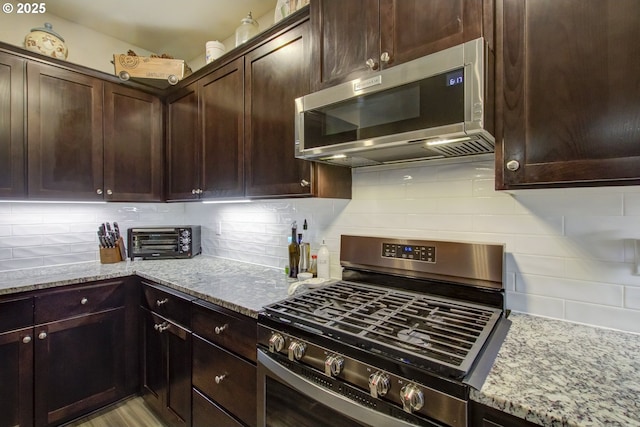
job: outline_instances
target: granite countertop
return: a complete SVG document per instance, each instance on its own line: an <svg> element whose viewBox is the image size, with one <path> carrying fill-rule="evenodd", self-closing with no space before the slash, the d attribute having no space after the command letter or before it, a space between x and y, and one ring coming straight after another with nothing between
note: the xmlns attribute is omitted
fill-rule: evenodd
<svg viewBox="0 0 640 427"><path fill-rule="evenodd" d="M470 399L543 426L565 426L576 427L599 426L640 426L640 335L610 330L516 313L511 313L512 325L489 376L480 390L472 390Z"/></svg>
<svg viewBox="0 0 640 427"><path fill-rule="evenodd" d="M512 312L510 318L512 325L486 381L481 389L470 391L472 400L543 426L591 427L600 426L640 426L640 335L626 333ZM232 260L199 256L192 259L178 260L130 261L111 264L89 263L4 272L0 276L0 296L20 292L128 276L134 274L199 298L255 318L262 307L288 297L287 290L290 283L281 270Z"/></svg>
<svg viewBox="0 0 640 427"><path fill-rule="evenodd" d="M128 276L134 274L199 298L255 318L262 307L269 304L286 298L289 282L282 270L243 262L209 257L199 256L192 259L129 261L112 264L102 264L96 262L4 272L0 277L0 296L13 293Z"/></svg>

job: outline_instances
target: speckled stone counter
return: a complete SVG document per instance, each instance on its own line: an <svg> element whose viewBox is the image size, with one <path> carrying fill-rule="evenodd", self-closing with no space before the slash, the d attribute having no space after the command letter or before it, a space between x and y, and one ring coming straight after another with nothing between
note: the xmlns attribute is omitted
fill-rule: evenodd
<svg viewBox="0 0 640 427"><path fill-rule="evenodd" d="M172 260L129 261L113 264L87 263L4 272L0 274L0 295L114 278L128 276L134 274L199 298L255 318L262 307L287 297L288 281L282 270L236 261L199 256L192 259Z"/></svg>
<svg viewBox="0 0 640 427"><path fill-rule="evenodd" d="M472 392L471 399L543 426L640 426L640 335L631 334L521 314L513 313L510 317L513 323L489 376L481 390Z"/></svg>

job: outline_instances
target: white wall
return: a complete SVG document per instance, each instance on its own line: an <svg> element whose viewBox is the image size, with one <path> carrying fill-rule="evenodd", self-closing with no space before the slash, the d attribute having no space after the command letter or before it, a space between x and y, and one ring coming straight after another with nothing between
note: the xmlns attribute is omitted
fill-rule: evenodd
<svg viewBox="0 0 640 427"><path fill-rule="evenodd" d="M125 53L130 49L134 50L139 56L148 56L151 52L137 46L133 46L129 43L105 35L88 28L47 13L43 14L13 14L0 13L0 41L24 48L24 37L34 28L43 27L45 22L51 23L54 31L64 38L69 52L67 61L92 68L110 74L114 74L114 66L111 62L114 54Z"/></svg>

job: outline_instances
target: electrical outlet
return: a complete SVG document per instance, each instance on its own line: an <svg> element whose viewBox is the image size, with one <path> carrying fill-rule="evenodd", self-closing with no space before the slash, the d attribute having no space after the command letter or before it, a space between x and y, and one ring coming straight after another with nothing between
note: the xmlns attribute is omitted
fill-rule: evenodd
<svg viewBox="0 0 640 427"><path fill-rule="evenodd" d="M221 221L218 221L216 224L216 229L215 234L219 236L220 235L222 235L222 225Z"/></svg>

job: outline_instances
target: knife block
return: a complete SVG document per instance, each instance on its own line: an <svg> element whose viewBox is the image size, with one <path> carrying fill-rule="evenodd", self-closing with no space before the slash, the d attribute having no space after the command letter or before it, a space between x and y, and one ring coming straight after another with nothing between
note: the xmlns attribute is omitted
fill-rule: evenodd
<svg viewBox="0 0 640 427"><path fill-rule="evenodd" d="M103 264L107 264L116 263L126 260L124 242L121 236L116 242L116 246L113 248L105 248L101 247L99 248L100 256L100 262Z"/></svg>

